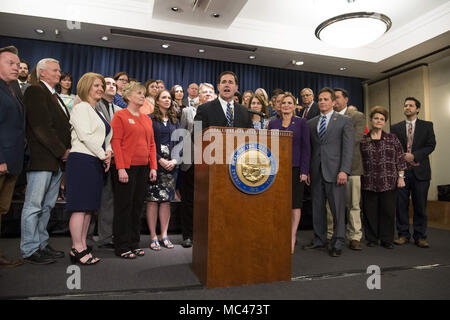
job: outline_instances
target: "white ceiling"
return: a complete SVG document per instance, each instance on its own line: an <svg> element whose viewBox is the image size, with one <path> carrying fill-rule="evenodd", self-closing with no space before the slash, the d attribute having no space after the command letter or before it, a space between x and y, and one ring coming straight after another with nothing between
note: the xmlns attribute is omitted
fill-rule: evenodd
<svg viewBox="0 0 450 320"><path fill-rule="evenodd" d="M375 80L387 75L386 70L398 71L418 63L426 63L445 55L449 55L450 33L450 0L357 0L353 2L346 0L131 0L86 0L70 1L66 0L52 1L15 0L0 3L0 35L68 42L163 53L308 71L358 77ZM339 14L359 11L379 12L389 16L392 21L392 28L378 40L364 47L355 49L339 49L322 42L314 36L315 28L323 21ZM111 29L134 32L134 36L111 34ZM80 29L69 28L67 21L81 22ZM305 61L303 66L292 66L291 60ZM34 32L35 27L47 31L43 36ZM167 50L160 47L164 41L171 45ZM106 42L99 39L105 34L111 39ZM175 6L181 9L177 14L170 9ZM220 13L220 18L213 18L211 13ZM249 60L248 55L256 55L256 60ZM199 48L206 49L205 53L198 53ZM55 35L54 29L59 29L59 35ZM340 71L339 67L346 67L346 71ZM438 50L438 54L429 55Z"/></svg>

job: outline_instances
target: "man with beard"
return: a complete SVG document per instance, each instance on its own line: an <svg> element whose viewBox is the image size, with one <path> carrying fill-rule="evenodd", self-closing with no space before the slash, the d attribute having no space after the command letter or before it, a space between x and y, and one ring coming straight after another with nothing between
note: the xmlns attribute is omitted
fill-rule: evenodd
<svg viewBox="0 0 450 320"><path fill-rule="evenodd" d="M20 87L22 94L23 95L25 91L30 85L30 83L28 83L29 67L29 63L24 60L21 59L20 62L19 72L18 79L18 83Z"/></svg>

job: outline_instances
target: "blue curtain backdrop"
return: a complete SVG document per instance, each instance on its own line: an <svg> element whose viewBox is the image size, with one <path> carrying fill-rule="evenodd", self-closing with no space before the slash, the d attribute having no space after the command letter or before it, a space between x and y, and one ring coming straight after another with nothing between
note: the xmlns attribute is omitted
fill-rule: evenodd
<svg viewBox="0 0 450 320"><path fill-rule="evenodd" d="M31 70L41 58L53 58L59 60L62 71L71 73L74 80L74 89L79 78L86 72L94 72L111 76L120 71L125 71L133 78L143 82L151 78L164 80L168 89L176 84L180 84L185 88L192 82L208 82L216 85L218 75L223 71L230 70L237 74L239 81L239 91L254 90L260 87L264 88L270 96L273 89L278 88L291 92L299 98L301 88L309 87L316 93L322 88L326 86L333 88L338 87L346 89L349 93L349 104L357 106L360 111L364 111L363 100L363 89L361 83L363 79L325 74L291 70L237 63L178 56L156 53L64 43L7 37L0 36L0 47L11 45L18 47L20 57L28 62Z"/></svg>

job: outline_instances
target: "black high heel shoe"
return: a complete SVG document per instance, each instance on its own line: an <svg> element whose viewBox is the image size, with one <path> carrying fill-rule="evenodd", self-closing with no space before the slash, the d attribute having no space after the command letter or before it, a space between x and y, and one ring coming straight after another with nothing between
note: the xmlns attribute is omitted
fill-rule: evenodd
<svg viewBox="0 0 450 320"><path fill-rule="evenodd" d="M93 265L99 262L101 260L97 258L93 256L89 258L86 262L82 262L81 259L90 253L89 249L87 249L81 252L79 252L74 248L71 249L71 254L69 254L70 258L72 264L89 265ZM98 259L99 260L94 261L94 259Z"/></svg>

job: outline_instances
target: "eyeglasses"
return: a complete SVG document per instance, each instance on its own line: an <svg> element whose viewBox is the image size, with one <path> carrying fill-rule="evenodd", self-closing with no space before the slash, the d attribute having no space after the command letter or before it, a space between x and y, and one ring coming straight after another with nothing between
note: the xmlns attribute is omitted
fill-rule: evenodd
<svg viewBox="0 0 450 320"><path fill-rule="evenodd" d="M301 95L302 98L307 97L313 95L311 94L305 94Z"/></svg>

